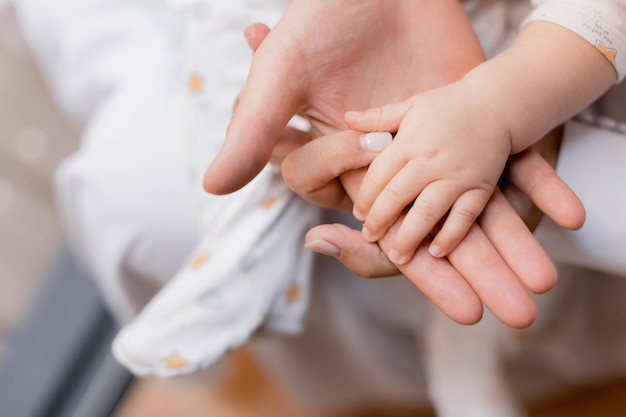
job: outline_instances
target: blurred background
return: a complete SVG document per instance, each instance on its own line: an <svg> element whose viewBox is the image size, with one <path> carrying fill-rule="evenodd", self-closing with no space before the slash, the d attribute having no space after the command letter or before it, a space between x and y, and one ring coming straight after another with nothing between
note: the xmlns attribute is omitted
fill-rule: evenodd
<svg viewBox="0 0 626 417"><path fill-rule="evenodd" d="M27 340L20 332L24 322L32 312L46 284L46 280L63 250L63 231L56 212L51 187L52 176L58 163L77 148L79 137L78 129L58 109L28 53L15 31L15 24L6 12L0 15L0 342L0 364L10 350L11 343ZM109 414L116 417L161 416L193 417L208 416L232 417L243 416L308 416L295 408L247 353L243 350L226 359L217 376L210 379L196 378L166 382L154 380L133 381L119 369L116 389L121 397L112 396L115 406ZM532 415L537 417L580 416L626 416L626 382L613 381L600 386L587 387L533 408ZM59 393L54 392L55 409L45 408L21 415L11 414L8 402L0 402L0 417L21 417L56 416L95 417L79 414L76 407L63 409L57 402ZM0 392L13 388L14 376L1 375L4 368L0 367ZM372 412L362 416L426 416L432 414ZM41 380L34 365L32 380ZM23 369L28 364L13 364L12 369ZM21 401L30 395L26 393L13 401ZM78 396L89 394L81 391Z"/></svg>
<svg viewBox="0 0 626 417"><path fill-rule="evenodd" d="M0 330L0 356L12 326L24 311L60 248L62 240L61 226L57 217L51 187L52 175L57 164L78 146L78 130L60 113L16 31L15 23L8 11L0 13L0 112L0 231Z"/></svg>
<svg viewBox="0 0 626 417"><path fill-rule="evenodd" d="M58 416L95 417L81 414L80 406L63 404L77 401L68 390L75 389L72 381L63 381L70 375L84 379L81 373L60 371L48 366L33 366L28 344L40 338L27 334L39 326L41 305L48 298L50 273L64 254L62 226L56 212L52 186L54 170L62 159L78 148L79 130L58 108L19 34L13 16L5 9L0 16L0 365L0 417L29 417ZM116 388L123 396L110 414L117 417L214 416L290 416L296 413L272 386L250 357L243 350L224 362L218 379L193 378L185 381L166 382L155 380L145 380ZM22 392L12 384L25 385L42 397L41 406L35 406L32 392ZM46 387L42 382L44 372L53 374L48 382L56 386L66 384L68 388ZM49 327L43 343L54 343L56 329ZM32 363L6 364L15 358ZM53 317L46 317L52 327L56 321ZM117 376L121 384L126 384L126 378ZM28 405L9 404L12 402L32 403ZM113 402L119 398L103 395ZM61 337L68 331L60 328ZM81 364L90 365L81 358Z"/></svg>

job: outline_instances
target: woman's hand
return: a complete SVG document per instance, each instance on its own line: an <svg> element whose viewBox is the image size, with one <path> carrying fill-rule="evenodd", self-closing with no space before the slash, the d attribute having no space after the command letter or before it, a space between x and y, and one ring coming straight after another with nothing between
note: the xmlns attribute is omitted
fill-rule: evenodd
<svg viewBox="0 0 626 417"><path fill-rule="evenodd" d="M368 277L389 276L401 271L408 278L447 315L458 322L468 324L478 321L482 314L482 302L506 324L513 327L525 327L534 320L536 309L526 289L540 293L549 290L555 283L556 271L552 263L519 216L502 193L496 192L481 217L455 251L446 259L433 258L428 252L428 242L421 245L411 261L397 269L384 255L397 228L397 224L378 244L365 242L359 231L349 229L343 225L320 225L307 233L306 242L311 249L336 257L350 269L359 275ZM345 131L319 138L291 152L283 162L283 175L291 188L305 198L319 205L351 211L351 197L357 192L366 167L376 155L381 145L362 140L362 134L352 131ZM553 169L540 154L529 149L512 160L508 171L511 184L563 227L578 228L584 220L584 209L575 195L556 175ZM531 214L530 206L523 202L525 214Z"/></svg>
<svg viewBox="0 0 626 417"><path fill-rule="evenodd" d="M204 186L209 193L222 194L234 191L249 182L266 164L281 133L292 116L297 113L305 114L317 134L328 134L345 128L344 113L348 110L360 110L406 99L418 92L443 85L458 79L485 59L471 24L458 0L315 0L293 0L283 16L255 53L247 82L227 132L225 144L205 174ZM267 33L267 28L258 25L251 29Z"/></svg>
<svg viewBox="0 0 626 417"><path fill-rule="evenodd" d="M205 178L209 191L226 192L235 188L255 174L257 166L237 179L219 182L217 173L237 176L232 168L243 164L226 164L234 158L251 158L258 162L269 158L266 151L284 134L273 151L277 161L286 156L283 168L284 178L296 192L317 204L349 211L365 170L377 153L362 148L359 132L344 131L320 138L306 145L310 135L292 130L282 130L290 116L299 111L309 118L318 133L332 133L343 126L343 112L399 100L420 91L453 81L484 59L473 37L468 37L459 29L457 41L470 44L470 48L455 48L467 52L460 56L441 55L434 57L432 47L408 51L397 45L403 59L423 53L422 59L415 59L411 62L377 61L394 63L383 68L355 66L347 61L345 70L329 81L323 78L324 66L314 59L321 50L315 46L332 40L333 33L301 30L316 19L307 20L299 13L287 13L277 28L292 28L267 39L268 47L256 54L248 83L229 129L226 147ZM536 313L535 306L526 290L526 286L538 292L548 290L557 278L554 266L502 194L496 192L480 219L457 249L446 260L430 257L427 247L421 246L412 260L401 268L402 272L451 318L461 323L474 323L481 318L483 301L504 323L514 327L524 327L532 322ZM543 159L533 152L527 152L510 165L510 176L513 183L551 217L565 225L577 225L584 216L584 210L575 196L556 176ZM365 242L359 232L342 225L322 225L311 230L306 239L308 247L336 257L357 274L371 277L395 274L397 270L384 254L395 229L378 244ZM359 95L367 78L358 77L349 68L378 72L375 94L367 100ZM310 44L298 44L301 48L308 46L305 54L286 54L283 41L309 35ZM270 30L264 25L255 25L245 34L255 50ZM425 74L421 82L408 85L405 79L393 71L415 68L415 62L420 62L419 71L410 74ZM458 2L436 1L434 7L458 7ZM327 93L330 84L341 93L329 97ZM291 7L306 7L306 2L294 1ZM329 6L325 1L315 7ZM384 36L373 30L378 39ZM379 6L392 4L384 1ZM287 79L294 81L285 85Z"/></svg>

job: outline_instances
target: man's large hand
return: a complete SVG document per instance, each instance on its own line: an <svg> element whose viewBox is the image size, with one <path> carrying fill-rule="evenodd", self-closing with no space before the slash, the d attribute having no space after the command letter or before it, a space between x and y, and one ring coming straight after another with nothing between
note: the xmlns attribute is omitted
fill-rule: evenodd
<svg viewBox="0 0 626 417"><path fill-rule="evenodd" d="M247 83L228 129L225 144L205 175L204 188L215 195L232 192L249 182L269 160L273 147L290 118L298 112L306 115L316 133L327 134L345 127L343 115L346 110L358 110L406 99L417 92L443 85L459 78L485 58L464 11L457 0L341 0L293 0L283 17L257 50L253 60Z"/></svg>

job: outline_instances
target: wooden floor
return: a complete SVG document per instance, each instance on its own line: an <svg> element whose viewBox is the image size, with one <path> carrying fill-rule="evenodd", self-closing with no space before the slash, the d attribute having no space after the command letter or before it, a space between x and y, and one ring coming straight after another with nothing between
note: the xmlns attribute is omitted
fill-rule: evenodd
<svg viewBox="0 0 626 417"><path fill-rule="evenodd" d="M375 411L339 416L322 416L305 412L294 407L266 377L248 355L244 352L235 355L229 359L229 375L218 383L198 382L168 381L153 379L145 379L135 383L113 417L305 417L434 417L434 413L427 411ZM586 388L529 408L529 417L626 417L626 379L602 385Z"/></svg>

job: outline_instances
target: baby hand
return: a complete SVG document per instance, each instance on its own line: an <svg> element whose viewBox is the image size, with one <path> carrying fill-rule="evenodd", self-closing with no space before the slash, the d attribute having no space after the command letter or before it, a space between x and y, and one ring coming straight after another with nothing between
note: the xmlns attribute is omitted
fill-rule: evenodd
<svg viewBox="0 0 626 417"><path fill-rule="evenodd" d="M450 253L463 238L482 211L493 192L504 168L511 149L508 132L504 125L477 97L470 88L461 81L447 86L416 95L406 101L360 112L348 112L345 117L349 127L356 130L398 132L392 143L372 162L364 179L354 206L354 215L364 222L363 237L371 242L380 240L405 208L411 205L388 254L393 262L400 265L409 261L420 243L433 229L440 228L430 246L432 256L442 257Z"/></svg>

